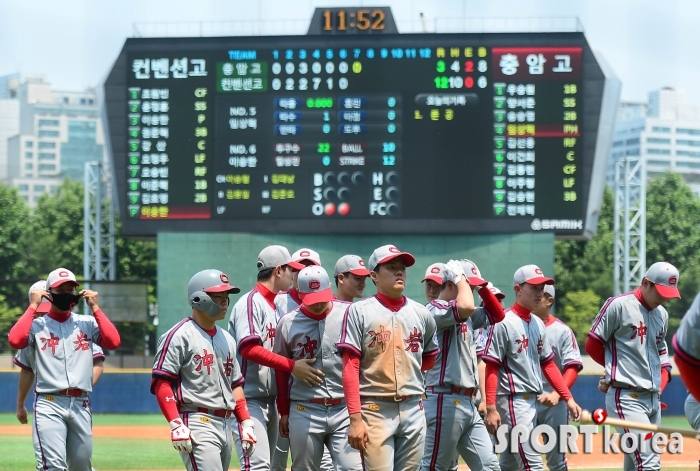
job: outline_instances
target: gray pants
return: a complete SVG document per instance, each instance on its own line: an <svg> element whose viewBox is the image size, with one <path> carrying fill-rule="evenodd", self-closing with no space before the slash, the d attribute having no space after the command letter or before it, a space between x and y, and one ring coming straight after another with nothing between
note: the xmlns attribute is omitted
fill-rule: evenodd
<svg viewBox="0 0 700 471"><path fill-rule="evenodd" d="M230 465L232 449L232 433L230 420L198 412L183 412L181 415L184 425L190 429L196 442L191 453L181 451L179 452L187 471L227 471Z"/></svg>
<svg viewBox="0 0 700 471"><path fill-rule="evenodd" d="M537 410L537 425L546 424L552 427L555 431L559 431L561 425L568 425L569 421L568 409L565 402L561 400L553 407L547 407L537 402L536 406ZM546 453L547 468L551 471L564 471L568 469L567 464L566 453L560 453L559 450L558 438L555 446L550 452Z"/></svg>
<svg viewBox="0 0 700 471"><path fill-rule="evenodd" d="M484 423L471 397L447 393L429 393L424 402L427 427L424 452L421 467L421 471L443 471L457 469L457 452L464 459L471 470L500 470L498 460L494 452L492 443Z"/></svg>
<svg viewBox="0 0 700 471"><path fill-rule="evenodd" d="M327 407L321 404L293 401L291 405L289 418L290 450L292 458L292 467L294 471L310 470L317 471L322 469L322 457L328 449L332 460L331 468L340 471L362 471L362 465L360 452L350 447L348 440L348 432L350 420L345 404Z"/></svg>
<svg viewBox="0 0 700 471"><path fill-rule="evenodd" d="M501 395L497 396L496 407L501 419L501 423L511 428L517 425L524 425L528 430L528 438L535 426L536 416L536 393L509 395L510 396ZM510 446L499 456L501 471L543 471L543 464L541 455L532 448L530 441L526 440L518 445L518 453L510 453ZM510 444L510 431L506 435Z"/></svg>
<svg viewBox="0 0 700 471"><path fill-rule="evenodd" d="M240 430L238 425L232 427L236 446L236 450L239 458L241 471L271 471L271 457L275 449L278 435L278 416L275 404L275 396L263 397L247 398L248 409L250 416L254 423L255 433L257 440L255 451L251 457L244 458L240 437ZM233 417L228 420L236 420Z"/></svg>
<svg viewBox="0 0 700 471"><path fill-rule="evenodd" d="M426 430L426 424L422 401L416 398L395 402L392 397L378 400L370 400L361 397L361 415L367 429L369 439L366 449L363 453L363 463L365 471L418 471L423 454Z"/></svg>
<svg viewBox="0 0 700 471"><path fill-rule="evenodd" d="M684 409L685 415L689 423L695 431L700 431L700 403L689 393L684 404Z"/></svg>
<svg viewBox="0 0 700 471"><path fill-rule="evenodd" d="M636 422L655 424L659 425L661 416L659 394L646 391L633 390L610 387L606 395L606 408L609 418L619 418ZM648 445L646 451L642 451L639 445L637 451L625 454L624 461L624 471L634 471L641 469L648 471L661 470L660 458ZM618 429L618 433L631 432L638 434L638 443L641 443L648 432L634 429Z"/></svg>
<svg viewBox="0 0 700 471"><path fill-rule="evenodd" d="M63 471L69 469L73 471L91 471L92 439L92 422L89 396L81 397L72 397L37 393L34 404L33 440L38 470L55 471Z"/></svg>

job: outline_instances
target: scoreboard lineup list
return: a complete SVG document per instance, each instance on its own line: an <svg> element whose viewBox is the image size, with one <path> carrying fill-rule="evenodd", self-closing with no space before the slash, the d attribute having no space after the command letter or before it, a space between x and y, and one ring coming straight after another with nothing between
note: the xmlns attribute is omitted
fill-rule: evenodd
<svg viewBox="0 0 700 471"><path fill-rule="evenodd" d="M580 159L582 64L582 47L492 47L449 43L438 47L258 48L154 54L128 53L127 105L128 113L127 217L137 219L362 218L455 218L580 217L582 210L577 164ZM446 192L447 204L426 204L436 193ZM449 190L458 198L449 200Z"/></svg>

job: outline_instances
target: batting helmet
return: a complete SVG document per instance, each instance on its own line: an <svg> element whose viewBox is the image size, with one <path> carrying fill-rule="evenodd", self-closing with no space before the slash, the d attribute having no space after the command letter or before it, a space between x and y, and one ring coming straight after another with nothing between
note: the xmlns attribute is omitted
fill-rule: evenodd
<svg viewBox="0 0 700 471"><path fill-rule="evenodd" d="M208 293L220 293L225 292L229 294L236 294L240 292L240 289L230 284L228 277L225 273L215 269L208 269L199 272L192 277L188 285L188 293L189 303L191 307L207 314L212 317L217 316L220 312L220 306L212 300Z"/></svg>

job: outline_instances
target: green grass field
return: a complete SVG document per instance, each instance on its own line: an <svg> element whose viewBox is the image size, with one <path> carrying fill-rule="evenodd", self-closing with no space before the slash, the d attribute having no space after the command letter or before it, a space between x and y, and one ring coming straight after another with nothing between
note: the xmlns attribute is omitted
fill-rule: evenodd
<svg viewBox="0 0 700 471"><path fill-rule="evenodd" d="M178 453L173 449L169 439L123 439L98 437L94 439L93 450L93 465L96 471L139 470L180 470L184 468ZM0 439L0 471L29 471L36 468L31 436L4 436ZM117 425L165 425L163 417L159 414L145 415L103 415L97 414L92 417L94 425L112 426ZM666 426L690 428L685 417L664 417L661 422ZM18 424L14 414L0 414L0 426ZM688 468L665 468L665 471L697 471L696 467ZM231 464L231 469L238 468L238 461L234 453ZM591 468L587 471L608 471L612 468Z"/></svg>

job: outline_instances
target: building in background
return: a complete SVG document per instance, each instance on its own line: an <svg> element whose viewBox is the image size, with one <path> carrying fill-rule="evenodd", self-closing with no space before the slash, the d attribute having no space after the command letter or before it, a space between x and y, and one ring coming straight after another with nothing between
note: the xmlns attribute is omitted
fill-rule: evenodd
<svg viewBox="0 0 700 471"><path fill-rule="evenodd" d="M7 182L8 176L7 170L8 168L8 156L7 140L11 137L19 134L19 101L17 98L19 88L20 78L19 74L6 75L0 78L0 182Z"/></svg>
<svg viewBox="0 0 700 471"><path fill-rule="evenodd" d="M42 194L55 192L65 178L83 180L84 164L91 161L107 162L101 121L94 89L81 92L67 92L52 90L50 84L41 77L13 77L4 88L0 78L0 94L4 89L12 98L5 100L14 102L18 110L17 129L6 141L6 163L0 162L6 175L4 181L18 189L20 195L33 207ZM0 144L4 141L0 133Z"/></svg>
<svg viewBox="0 0 700 471"><path fill-rule="evenodd" d="M700 196L700 108L687 104L684 91L665 88L649 93L648 103L621 103L618 117L607 175L607 182L612 188L614 181L614 162L627 156L642 156L645 160L648 180L669 171L680 173L696 195Z"/></svg>

